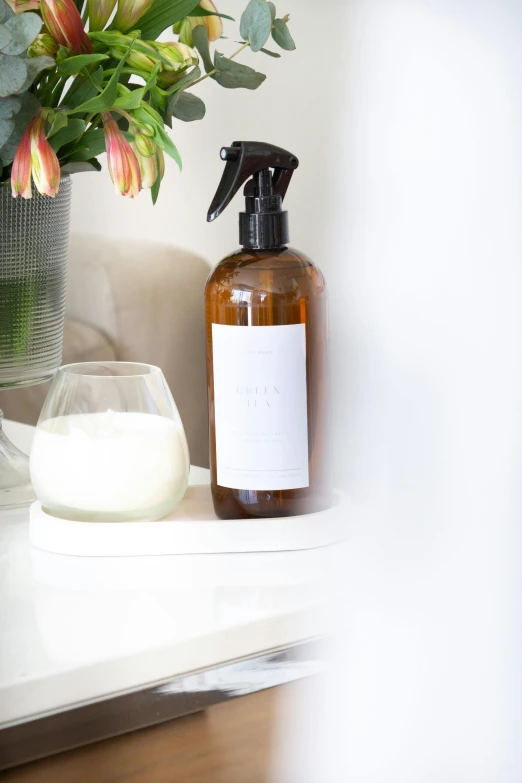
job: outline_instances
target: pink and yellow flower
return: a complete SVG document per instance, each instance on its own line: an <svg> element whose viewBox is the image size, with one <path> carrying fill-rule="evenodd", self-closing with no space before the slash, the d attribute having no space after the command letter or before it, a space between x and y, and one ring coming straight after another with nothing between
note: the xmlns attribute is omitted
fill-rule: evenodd
<svg viewBox="0 0 522 783"><path fill-rule="evenodd" d="M40 110L38 114L31 120L20 141L12 166L11 181L12 193L14 197L21 196L26 199L32 198L31 174L38 191L43 195L54 197L58 192L60 181L60 166L57 156L46 137L45 126L45 110Z"/></svg>
<svg viewBox="0 0 522 783"><path fill-rule="evenodd" d="M40 10L48 31L59 44L70 49L77 55L93 52L92 44L85 31L80 14L73 0L41 0Z"/></svg>
<svg viewBox="0 0 522 783"><path fill-rule="evenodd" d="M117 193L133 198L140 192L142 185L140 166L137 157L130 144L123 134L117 123L109 112L101 114L104 127L109 171Z"/></svg>

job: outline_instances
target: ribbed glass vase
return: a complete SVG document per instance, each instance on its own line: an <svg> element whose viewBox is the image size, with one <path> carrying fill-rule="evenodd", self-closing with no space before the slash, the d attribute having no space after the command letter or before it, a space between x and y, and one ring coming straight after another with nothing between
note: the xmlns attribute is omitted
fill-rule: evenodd
<svg viewBox="0 0 522 783"><path fill-rule="evenodd" d="M66 269L72 184L69 176L62 178L59 191L55 198L40 195L35 189L31 199L13 198L9 186L0 185L0 387L34 384L51 378L61 362L66 283Z"/></svg>
<svg viewBox="0 0 522 783"><path fill-rule="evenodd" d="M26 386L50 379L61 364L65 305L67 259L72 183L68 175L61 179L59 192L55 198L40 195L34 187L32 199L12 198L10 185L0 184L0 387ZM28 504L34 497L30 483L27 457L8 441L1 429L1 414L0 410L0 509Z"/></svg>

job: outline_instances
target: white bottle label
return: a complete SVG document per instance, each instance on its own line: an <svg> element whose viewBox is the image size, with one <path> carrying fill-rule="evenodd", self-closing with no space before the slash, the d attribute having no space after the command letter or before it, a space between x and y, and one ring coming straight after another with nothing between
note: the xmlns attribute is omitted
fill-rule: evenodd
<svg viewBox="0 0 522 783"><path fill-rule="evenodd" d="M235 326L212 324L217 481L220 486L229 488L259 490L275 490L309 487L306 365L306 336L304 324L277 326Z"/></svg>

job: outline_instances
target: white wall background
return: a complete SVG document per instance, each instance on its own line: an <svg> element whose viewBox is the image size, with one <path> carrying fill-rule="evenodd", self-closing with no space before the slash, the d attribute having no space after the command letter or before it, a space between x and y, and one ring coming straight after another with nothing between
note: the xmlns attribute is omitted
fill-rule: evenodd
<svg viewBox="0 0 522 783"><path fill-rule="evenodd" d="M365 0L354 2L279 0L280 10L289 10L298 50L276 63L259 55L247 59L270 76L258 93L225 92L212 83L203 85L209 113L202 124L176 126L174 135L186 162L182 177L171 166L155 210L143 195L134 203L114 197L109 181L93 174L77 176L73 226L78 231L152 238L189 246L215 262L236 244L237 201L215 225L205 224L206 210L222 171L218 147L241 137L271 140L296 152L302 163L288 198L293 243L311 255L324 270L331 288L332 360L338 478L344 477L361 511L351 520L338 588L340 643L332 691L320 686L312 704L289 705L281 723L281 754L273 770L278 783L509 783L521 780L522 766L517 746L520 690L518 632L521 493L522 277L522 6L519 0ZM238 16L243 3L231 0L222 9Z"/></svg>

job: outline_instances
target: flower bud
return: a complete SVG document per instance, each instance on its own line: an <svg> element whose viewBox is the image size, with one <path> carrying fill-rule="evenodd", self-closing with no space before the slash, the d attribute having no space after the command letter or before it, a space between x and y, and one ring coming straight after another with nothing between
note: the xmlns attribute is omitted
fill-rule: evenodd
<svg viewBox="0 0 522 783"><path fill-rule="evenodd" d="M154 47L162 57L168 61L168 64L162 62L162 66L158 74L157 81L159 87L167 88L173 84L178 80L180 74L188 68L198 65L199 59L196 51L192 48L184 44L177 42L170 42L166 43L158 42L154 42Z"/></svg>
<svg viewBox="0 0 522 783"><path fill-rule="evenodd" d="M103 30L109 19L116 5L116 0L88 0L89 26L90 32L99 31Z"/></svg>
<svg viewBox="0 0 522 783"><path fill-rule="evenodd" d="M40 9L46 26L49 32L59 45L69 48L76 55L93 52L92 44L85 32L80 14L73 0L41 0Z"/></svg>
<svg viewBox="0 0 522 783"><path fill-rule="evenodd" d="M152 4L153 0L118 0L118 6L113 25L115 29L125 32L134 28L136 23L146 12Z"/></svg>
<svg viewBox="0 0 522 783"><path fill-rule="evenodd" d="M134 140L134 144L140 155L146 157L152 156L156 151L157 145L153 138L140 131L142 129L137 126Z"/></svg>
<svg viewBox="0 0 522 783"><path fill-rule="evenodd" d="M190 47L178 42L163 43L155 41L143 41L139 40L139 50L132 49L127 58L126 65L134 70L150 73L159 61L160 67L157 77L158 87L169 87L178 79L180 74L188 68L198 64L199 59L196 51ZM132 41L131 36L119 35L114 35L110 47L111 56L118 60L122 59Z"/></svg>
<svg viewBox="0 0 522 783"><path fill-rule="evenodd" d="M29 57L36 57L44 55L49 56L54 58L58 51L59 45L55 39L48 33L39 33L27 51Z"/></svg>
<svg viewBox="0 0 522 783"><path fill-rule="evenodd" d="M145 156L141 154L135 143L131 144L138 160L140 168L142 185L143 188L150 188L154 185L158 178L161 180L164 174L164 154L160 147L156 147L155 153L149 156Z"/></svg>
<svg viewBox="0 0 522 783"><path fill-rule="evenodd" d="M157 62L157 53L149 43L140 40L139 43L140 50L132 49L128 55L126 61L127 66L138 71L143 71L150 73ZM104 38L111 39L107 41L110 47L110 55L119 61L125 56L133 39L129 36L114 32L109 33L103 33Z"/></svg>
<svg viewBox="0 0 522 783"><path fill-rule="evenodd" d="M221 36L223 32L223 25L220 16L190 16L186 17L174 26L174 32L179 34L179 42L193 47L192 29L198 25L203 25L207 28L208 40L212 42L218 40ZM217 9L211 0L201 0L199 6L208 11L216 13Z"/></svg>

